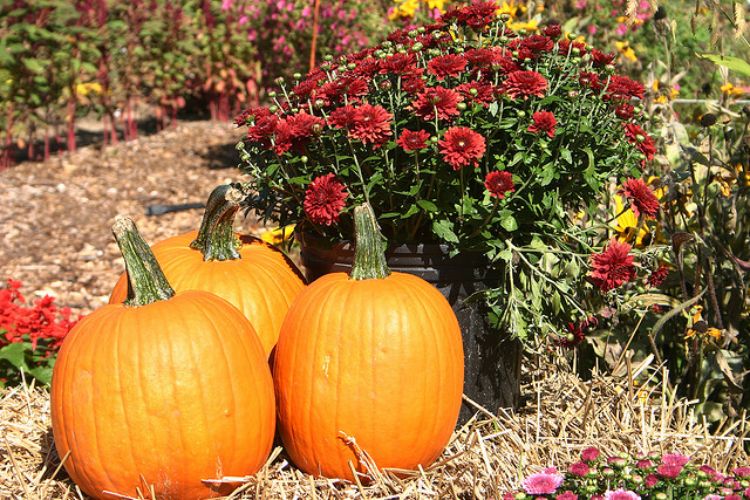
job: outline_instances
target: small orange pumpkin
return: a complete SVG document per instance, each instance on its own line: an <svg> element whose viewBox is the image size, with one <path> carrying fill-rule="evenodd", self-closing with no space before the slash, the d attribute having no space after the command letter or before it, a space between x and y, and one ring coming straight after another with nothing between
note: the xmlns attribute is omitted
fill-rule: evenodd
<svg viewBox="0 0 750 500"><path fill-rule="evenodd" d="M200 230L169 238L153 245L152 249L169 282L177 292L188 290L201 290L210 292L223 298L238 308L249 319L259 336L268 356L276 343L283 319L292 301L304 287L304 282L298 270L281 251L257 238L234 234L232 224L244 196L240 189L232 185L220 185L210 195ZM116 284L110 298L110 303L123 302L127 293L127 280L123 274Z"/></svg>
<svg viewBox="0 0 750 500"><path fill-rule="evenodd" d="M462 399L464 365L460 328L449 303L433 286L413 275L389 272L385 260L383 239L370 205L355 208L356 242L354 265L350 274L336 273L323 276L303 291L291 307L283 324L275 356L274 379L277 397L280 434L286 449L295 464L306 473L353 480L352 468L362 473L367 470L366 455L380 468L414 469L430 465L442 452L456 424Z"/></svg>
<svg viewBox="0 0 750 500"><path fill-rule="evenodd" d="M71 478L85 493L96 498L112 498L110 494L138 497L137 487L147 497L152 486L158 498L195 499L229 493L201 481L255 473L265 463L272 445L275 427L275 403L271 376L262 345L248 320L230 303L205 291L190 291L174 294L145 242L141 238L131 220L118 217L113 230L124 257L130 285L129 299L124 303L106 305L81 320L65 339L54 368L51 391L51 417L56 448Z"/></svg>

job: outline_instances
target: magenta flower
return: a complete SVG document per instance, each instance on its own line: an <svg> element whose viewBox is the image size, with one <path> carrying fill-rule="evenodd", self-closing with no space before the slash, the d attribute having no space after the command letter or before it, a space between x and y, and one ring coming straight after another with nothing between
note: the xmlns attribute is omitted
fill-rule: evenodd
<svg viewBox="0 0 750 500"><path fill-rule="evenodd" d="M683 466L679 465L674 465L662 464L657 467L657 472L661 477L669 479L673 479L679 476L683 469Z"/></svg>
<svg viewBox="0 0 750 500"><path fill-rule="evenodd" d="M537 495L553 494L562 483L564 479L562 475L554 473L549 473L544 472L531 475L522 481L522 486L527 494L533 495Z"/></svg>
<svg viewBox="0 0 750 500"><path fill-rule="evenodd" d="M572 491L568 490L560 494L555 497L555 500L578 500L578 496L574 493Z"/></svg>
<svg viewBox="0 0 750 500"><path fill-rule="evenodd" d="M741 478L746 478L750 477L750 467L746 466L742 466L744 467L740 467L733 469L733 473L737 476Z"/></svg>
<svg viewBox="0 0 750 500"><path fill-rule="evenodd" d="M620 489L613 491L607 491L604 496L605 500L640 500L641 497L632 491Z"/></svg>
<svg viewBox="0 0 750 500"><path fill-rule="evenodd" d="M571 465L569 469L570 473L576 476L581 477L585 476L590 470L589 466L584 462L578 462Z"/></svg>

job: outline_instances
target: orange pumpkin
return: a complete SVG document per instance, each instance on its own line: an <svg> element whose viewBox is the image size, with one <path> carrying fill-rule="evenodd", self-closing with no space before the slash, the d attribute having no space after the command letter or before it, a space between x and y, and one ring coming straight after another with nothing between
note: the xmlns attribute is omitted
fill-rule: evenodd
<svg viewBox="0 0 750 500"><path fill-rule="evenodd" d="M249 319L259 336L268 356L276 344L283 319L292 301L304 287L304 282L298 270L282 252L259 239L235 234L232 229L232 224L244 195L236 186L223 185L216 188L210 195L200 230L169 238L155 244L152 249L169 282L177 292L188 290L204 290L219 296L236 306ZM116 284L110 298L110 303L123 302L127 293L127 280L123 274Z"/></svg>
<svg viewBox="0 0 750 500"><path fill-rule="evenodd" d="M336 273L323 276L303 291L291 307L283 324L275 356L274 379L277 397L280 434L286 449L295 464L306 473L353 480L353 469L365 473L369 457L378 468L413 469L430 465L442 452L456 424L462 399L463 377L463 352L460 328L449 303L433 286L413 275L390 272L386 265L383 241L371 208L366 205L355 208L356 241L355 259L351 274Z"/></svg>
<svg viewBox="0 0 750 500"><path fill-rule="evenodd" d="M130 219L118 218L113 229L125 259L131 289L127 302L104 306L80 321L65 339L54 368L51 391L51 417L56 448L70 476L83 491L94 498L113 498L108 493L137 497L139 491L149 498L152 486L158 498L195 499L229 493L202 481L256 473L268 458L275 432L275 404L271 374L262 345L248 320L231 303L204 291L173 292L150 251Z"/></svg>

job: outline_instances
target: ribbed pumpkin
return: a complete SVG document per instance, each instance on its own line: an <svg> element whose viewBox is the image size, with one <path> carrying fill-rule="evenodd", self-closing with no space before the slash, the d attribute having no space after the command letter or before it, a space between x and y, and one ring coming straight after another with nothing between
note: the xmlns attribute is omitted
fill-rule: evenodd
<svg viewBox="0 0 750 500"><path fill-rule="evenodd" d="M126 262L131 291L126 302L102 307L80 321L67 336L54 367L51 392L51 417L56 448L71 478L85 493L96 498L113 498L105 492L137 497L137 487L147 497L152 486L158 498L194 499L227 494L201 482L231 476L254 474L267 460L275 432L275 404L271 374L262 345L246 317L230 303L205 291L190 291L174 294L150 251L130 219L117 218L113 230Z"/></svg>
<svg viewBox="0 0 750 500"><path fill-rule="evenodd" d="M461 335L457 320L448 302L433 286L413 275L390 272L386 264L383 239L370 205L355 207L356 243L354 264L350 274L336 273L323 276L304 290L292 305L283 324L274 362L274 381L276 389L280 432L285 448L296 465L307 473L329 477L353 479L353 471L366 472L362 451L380 468L413 469L430 465L442 452L456 424L462 398L463 376L463 355Z"/></svg>
<svg viewBox="0 0 750 500"><path fill-rule="evenodd" d="M244 195L236 186L222 184L211 193L200 229L164 240L153 245L152 249L169 282L177 292L188 290L203 290L218 295L234 305L249 319L259 336L268 356L276 343L283 319L292 301L304 287L304 282L296 268L283 253L257 238L237 235L232 229L233 221ZM127 293L127 279L121 275L110 297L110 303L123 302Z"/></svg>

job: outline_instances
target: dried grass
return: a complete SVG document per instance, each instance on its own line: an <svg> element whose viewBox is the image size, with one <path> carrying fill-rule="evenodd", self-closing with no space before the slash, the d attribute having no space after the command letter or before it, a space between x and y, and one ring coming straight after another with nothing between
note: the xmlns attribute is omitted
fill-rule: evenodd
<svg viewBox="0 0 750 500"><path fill-rule="evenodd" d="M479 410L474 419L458 430L439 461L426 470L397 474L376 471L354 484L335 480L317 479L302 473L289 463L280 448L275 449L266 466L253 478L231 478L245 483L228 498L326 499L331 498L495 498L518 484L523 475L548 465L565 466L575 460L584 447L595 445L606 454L626 453L639 454L654 450L662 452L679 452L692 456L694 461L711 464L721 470L749 462L743 446L748 428L745 421L736 421L713 433L694 417L689 402L677 399L664 382L665 370L646 366L635 366L628 370L628 375L618 378L600 375L587 382L552 363L542 363L527 375L529 382L522 388L527 400L518 412L494 418L485 411ZM52 447L48 393L42 389L17 387L0 393L0 498L49 499L80 498L80 494L61 469L60 462ZM628 381L637 378L643 380L637 386Z"/></svg>

